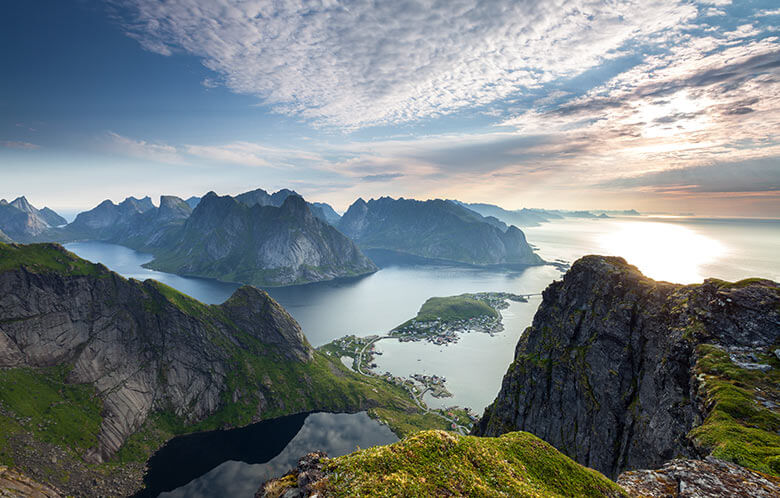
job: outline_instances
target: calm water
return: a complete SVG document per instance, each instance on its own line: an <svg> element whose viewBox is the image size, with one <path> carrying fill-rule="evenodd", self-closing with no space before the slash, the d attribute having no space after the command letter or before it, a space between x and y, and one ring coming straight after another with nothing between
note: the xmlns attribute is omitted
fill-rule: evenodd
<svg viewBox="0 0 780 498"><path fill-rule="evenodd" d="M738 220L675 218L628 217L592 220L563 220L524 230L543 258L572 261L584 254L620 254L650 277L685 283L698 282L708 275L729 280L758 276L780 280L780 269L777 255L780 251L780 220ZM482 291L539 292L560 275L559 271L549 266L529 268L523 271L507 272L460 267L412 266L388 266L366 277L284 288L267 289L298 321L312 344L318 346L347 334L365 335L385 332L413 316L427 298ZM475 333L464 336L458 344L441 347L426 343L400 343L388 340L379 343L378 348L385 355L375 357L379 372L387 371L404 376L414 373L434 373L445 376L453 397L439 400L428 399L432 406L462 405L480 411L491 402L500 387L501 378L512 359L517 339L532 319L540 298L532 298L529 303L514 303L504 313L505 332L494 337ZM67 248L88 259L98 261L126 276L140 279L155 278L205 302L216 303L224 301L237 286L207 279L182 277L146 269L139 266L151 260L150 256L119 246L97 242L71 243Z"/></svg>
<svg viewBox="0 0 780 498"><path fill-rule="evenodd" d="M296 465L298 458L310 452L318 450L327 452L329 456L340 456L361 448L392 443L398 438L385 426L373 420L363 412L355 414L341 414L321 413L295 415L262 422L243 428L194 434L173 438L148 461L148 470L145 480L148 488L137 497L186 497L191 498L232 497L252 497L262 483L271 478L280 476Z"/></svg>
<svg viewBox="0 0 780 498"><path fill-rule="evenodd" d="M764 277L780 282L780 220L716 219L677 217L625 217L593 220L564 220L525 229L528 241L539 248L539 254L546 259L560 258L571 261L585 254L605 254L622 256L652 278L681 283L697 283L710 276L732 281L750 277Z"/></svg>
<svg viewBox="0 0 780 498"><path fill-rule="evenodd" d="M699 282L709 276L732 280L758 276L780 281L780 220L734 220L642 217L589 220L563 220L523 230L544 259L573 261L584 254L609 254L623 256L649 277L683 283ZM386 332L411 317L428 297L483 291L508 291L516 293L538 293L562 274L549 265L510 272L459 267L409 265L386 267L366 277L294 287L267 289L300 323L311 343L317 347L345 334L365 335ZM275 430L257 429L260 436L247 446L242 437L216 451L232 431L182 438L183 452L160 458L150 477L155 490L178 488L168 496L251 496L262 481L271 476L278 476L292 466L298 457L313 449L325 449L332 455L350 452L357 445L385 444L394 438L387 429L365 416L319 414L284 419ZM425 400L432 406L468 406L479 412L494 399L506 369L512 360L517 339L530 323L541 298L535 296L527 303L513 303L503 312L505 331L493 337L479 333L463 334L459 343L440 347L427 343L403 343L384 339L377 346L384 354L376 357L377 370L404 376L416 373L445 375L452 398ZM97 242L67 244L68 249L89 260L97 261L126 276L138 279L155 278L206 303L220 303L228 297L238 286L207 279L181 277L140 267L153 257L123 247ZM169 467L189 455L198 462Z"/></svg>

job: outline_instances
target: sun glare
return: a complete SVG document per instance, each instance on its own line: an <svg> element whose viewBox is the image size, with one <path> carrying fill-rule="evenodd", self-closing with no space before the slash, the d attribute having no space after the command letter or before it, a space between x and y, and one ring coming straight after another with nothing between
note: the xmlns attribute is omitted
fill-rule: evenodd
<svg viewBox="0 0 780 498"><path fill-rule="evenodd" d="M654 279L686 284L701 282L704 278L700 271L701 267L724 255L727 247L717 241L697 233L693 230L675 225L653 222L626 222L615 232L603 236L598 242L607 253L621 256L636 266L647 276Z"/></svg>

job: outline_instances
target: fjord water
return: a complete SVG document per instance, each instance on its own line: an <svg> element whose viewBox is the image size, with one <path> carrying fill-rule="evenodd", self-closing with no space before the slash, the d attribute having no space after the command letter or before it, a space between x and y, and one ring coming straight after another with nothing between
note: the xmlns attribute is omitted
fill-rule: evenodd
<svg viewBox="0 0 780 498"><path fill-rule="evenodd" d="M683 283L696 283L707 277L735 280L757 276L780 281L780 221L679 218L627 217L589 220L568 219L524 229L528 240L546 260L560 259L571 262L581 256L594 253L623 256L649 277ZM530 267L520 271L441 266L391 265L365 277L292 287L267 289L297 320L315 347L347 334L383 334L414 315L426 298L484 291L506 291L521 294L537 294L562 273L552 266ZM505 330L493 337L480 333L464 334L458 343L440 347L427 342L405 343L387 339L378 343L377 370L405 376L415 373L444 375L453 398L425 399L431 407L468 406L479 412L496 397L504 373L513 359L515 344L525 328L530 324L541 298L533 295L527 303L513 303L502 312ZM269 443L259 443L253 454L225 456L225 462L191 477L189 484L172 492L171 496L249 496L266 477L283 473L295 459L310 450L336 448L313 438L319 434L343 442L341 449L328 451L333 454L381 443L388 429L364 416L355 430L355 419L327 418L327 425L322 425L324 413L306 417L299 445L288 444L282 449ZM116 245L97 242L69 243L66 248L89 260L99 262L128 277L140 279L154 278L205 302L215 304L226 300L239 285L212 280L177 276L142 268L153 257ZM176 459L160 459L159 468L175 464ZM256 463L265 457L266 445L273 454L266 463ZM337 432L343 423L346 432Z"/></svg>
<svg viewBox="0 0 780 498"><path fill-rule="evenodd" d="M314 413L294 415L258 423L244 428L193 434L174 438L150 458L145 479L146 489L137 498L155 496L201 498L224 496L253 496L261 484L271 478L281 475L293 467L301 456L313 451L325 451L331 456L338 456L352 452L356 449L392 443L398 439L387 427L373 420L363 412L355 414Z"/></svg>
<svg viewBox="0 0 780 498"><path fill-rule="evenodd" d="M544 259L573 261L586 253L621 255L651 278L694 284L707 277L735 280L756 276L780 280L780 268L777 255L780 251L780 220L709 219L669 217L624 217L603 219L566 219L523 230ZM383 267L378 273L362 277L293 287L267 289L299 322L309 340L315 347L347 334L367 335L384 333L413 316L427 298L483 291L505 291L523 294L539 293L562 273L550 266L531 267L520 271L441 266L400 265ZM400 343L390 340L380 341L377 349L385 354L376 357L377 371L406 376L415 373L444 375L453 398L427 399L432 406L462 405L480 411L493 399L499 388L502 376L513 357L514 346L523 330L530 324L540 298L532 297L528 303L514 303L503 312L505 331L494 337L479 333L465 334L457 344L438 346L428 343ZM155 278L209 304L223 302L238 285L206 279L183 277L142 268L153 257L119 246L97 242L67 244L67 248L90 260L100 262L126 276L140 279Z"/></svg>

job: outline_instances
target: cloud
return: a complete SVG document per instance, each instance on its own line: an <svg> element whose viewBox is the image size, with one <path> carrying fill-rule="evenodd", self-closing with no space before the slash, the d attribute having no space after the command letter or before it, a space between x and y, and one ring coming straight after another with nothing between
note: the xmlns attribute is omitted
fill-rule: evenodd
<svg viewBox="0 0 780 498"><path fill-rule="evenodd" d="M780 156L734 163L723 163L706 166L673 169L642 174L637 176L620 178L601 183L598 187L613 189L627 188L632 189L639 188L667 192L726 193L750 193L771 192L780 193Z"/></svg>
<svg viewBox="0 0 780 498"><path fill-rule="evenodd" d="M180 52L196 55L234 92L255 95L281 113L299 116L316 123L350 128L439 116L466 108L484 106L519 93L535 89L555 79L571 77L625 54L626 46L663 43L670 33L698 14L697 6L675 0L639 0L623 2L604 2L588 0L538 2L451 0L446 2L305 0L298 2L234 2L227 0L131 0L121 3L125 30L146 49L164 55Z"/></svg>
<svg viewBox="0 0 780 498"><path fill-rule="evenodd" d="M183 164L186 162L183 156L179 153L175 147L167 144L150 142L143 140L139 140L126 137L111 131L107 132L108 142L108 147L113 152L136 158L157 162L171 164Z"/></svg>
<svg viewBox="0 0 780 498"><path fill-rule="evenodd" d="M187 154L222 163L230 163L244 166L263 167L273 167L278 168L294 166L321 160L321 156L309 151L272 147L256 143L240 141L230 143L218 145L189 145L183 148Z"/></svg>
<svg viewBox="0 0 780 498"><path fill-rule="evenodd" d="M36 144L31 143L22 141L0 141L0 146L7 148L25 150L35 150L40 148L40 146Z"/></svg>
<svg viewBox="0 0 780 498"><path fill-rule="evenodd" d="M388 173L384 174L380 174L368 175L361 177L361 181L368 182L385 182L403 177L404 175L400 173Z"/></svg>

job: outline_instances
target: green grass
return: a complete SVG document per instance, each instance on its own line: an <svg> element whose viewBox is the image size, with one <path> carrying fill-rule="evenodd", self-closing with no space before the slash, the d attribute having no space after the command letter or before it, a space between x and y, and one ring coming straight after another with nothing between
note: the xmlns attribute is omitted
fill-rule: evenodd
<svg viewBox="0 0 780 498"><path fill-rule="evenodd" d="M64 380L66 373L66 367L53 367L36 371L31 369L17 368L0 370L0 405L3 409L0 418L0 462L7 463L13 459L7 446L9 436L24 432L30 433L38 440L60 446L81 455L97 444L97 437L102 419L101 415L102 403L92 385L65 384Z"/></svg>
<svg viewBox="0 0 780 498"><path fill-rule="evenodd" d="M695 444L709 451L714 457L733 462L748 468L780 477L780 415L777 410L771 410L763 405L756 399L757 395L776 400L780 399L780 361L771 353L763 355L762 362L772 365L771 371L748 370L740 368L730 360L728 353L715 346L701 345L698 349L699 359L696 365L696 372L703 380L703 389L707 405L711 408L704 422L689 434Z"/></svg>
<svg viewBox="0 0 780 498"><path fill-rule="evenodd" d="M419 322L427 322L436 320L440 320L444 322L452 322L487 316L498 319L500 313L484 302L476 299L467 295L458 295L460 296L442 297L434 297L430 298L423 304L414 320ZM409 320L398 327L399 329L409 325L413 320Z"/></svg>
<svg viewBox="0 0 780 498"><path fill-rule="evenodd" d="M82 259L67 251L60 245L47 243L43 244L17 245L10 245L0 242L0 273L22 267L33 273L49 273L54 272L66 275L77 276L88 275L97 276L109 273L103 266Z"/></svg>
<svg viewBox="0 0 780 498"><path fill-rule="evenodd" d="M479 438L471 436L460 436L440 431L427 431L417 433L397 443L367 449L326 461L326 469L330 476L321 486L334 496L362 496L379 497L402 496L506 496L551 497L574 496L582 497L627 496L617 485L596 471L581 466L542 440L528 433L514 432L495 438Z"/></svg>

